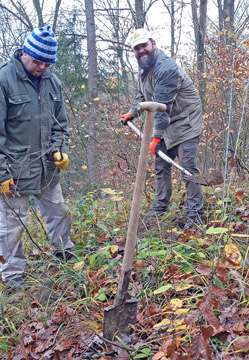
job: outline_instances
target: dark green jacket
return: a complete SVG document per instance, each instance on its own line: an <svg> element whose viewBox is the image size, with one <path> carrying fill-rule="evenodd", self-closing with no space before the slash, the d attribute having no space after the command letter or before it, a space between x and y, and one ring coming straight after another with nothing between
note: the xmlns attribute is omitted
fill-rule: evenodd
<svg viewBox="0 0 249 360"><path fill-rule="evenodd" d="M138 83L139 83L137 97L128 113L134 117L138 116L136 106L139 102L152 101L167 104L167 112L155 112L153 137L164 138L167 148L168 149L185 141L200 135L202 131L202 107L200 98L194 86L192 81L186 73L173 59L166 56L163 51L156 49L154 66L147 72L141 70L139 74Z"/></svg>
<svg viewBox="0 0 249 360"><path fill-rule="evenodd" d="M69 137L67 116L65 112L60 81L48 68L42 76L38 91L28 77L21 62L17 59L20 50L16 50L10 61L0 66L0 183L12 177L23 194L39 194L41 191L41 180L50 187L54 187L59 181L59 170L54 164L52 154L56 151L61 151L68 154L68 141Z"/></svg>

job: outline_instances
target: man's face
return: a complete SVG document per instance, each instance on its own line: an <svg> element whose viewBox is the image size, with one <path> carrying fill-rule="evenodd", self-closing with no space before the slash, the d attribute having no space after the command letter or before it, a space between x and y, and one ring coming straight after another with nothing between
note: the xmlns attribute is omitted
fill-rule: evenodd
<svg viewBox="0 0 249 360"><path fill-rule="evenodd" d="M154 40L150 41L150 39L148 42L136 45L133 49L139 65L141 69L148 70L152 66L154 59L154 52L156 48L156 45Z"/></svg>
<svg viewBox="0 0 249 360"><path fill-rule="evenodd" d="M39 61L35 59L31 56L23 51L22 52L21 61L28 72L34 76L37 77L41 76L47 69L51 64L52 63L47 63Z"/></svg>

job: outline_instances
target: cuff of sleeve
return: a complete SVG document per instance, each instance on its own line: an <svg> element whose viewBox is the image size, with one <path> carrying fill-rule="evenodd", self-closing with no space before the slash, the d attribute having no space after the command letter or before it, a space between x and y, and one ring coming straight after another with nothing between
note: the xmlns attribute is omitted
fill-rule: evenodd
<svg viewBox="0 0 249 360"><path fill-rule="evenodd" d="M158 130L154 129L153 132L153 137L161 138L161 140L164 136L165 131L163 130Z"/></svg>

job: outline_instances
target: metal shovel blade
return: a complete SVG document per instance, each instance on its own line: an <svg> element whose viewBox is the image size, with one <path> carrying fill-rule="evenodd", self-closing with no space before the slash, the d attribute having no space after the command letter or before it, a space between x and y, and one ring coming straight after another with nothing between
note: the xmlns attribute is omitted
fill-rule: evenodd
<svg viewBox="0 0 249 360"><path fill-rule="evenodd" d="M124 304L118 306L114 305L109 306L104 309L104 315L103 334L105 339L109 340L113 340L114 336L120 334L126 334L130 324L135 326L136 322L137 309L138 299L130 299L126 300Z"/></svg>

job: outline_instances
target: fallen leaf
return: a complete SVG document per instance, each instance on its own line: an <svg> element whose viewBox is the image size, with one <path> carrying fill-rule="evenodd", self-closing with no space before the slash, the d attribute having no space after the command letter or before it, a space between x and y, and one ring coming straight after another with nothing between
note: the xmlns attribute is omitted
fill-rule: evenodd
<svg viewBox="0 0 249 360"><path fill-rule="evenodd" d="M235 339L235 340L232 344L233 348L237 351L243 352L245 353L249 353L249 336L245 336Z"/></svg>
<svg viewBox="0 0 249 360"><path fill-rule="evenodd" d="M180 308L182 309L177 309L174 313L175 315L179 315L186 314L188 313L190 309L186 308Z"/></svg>
<svg viewBox="0 0 249 360"><path fill-rule="evenodd" d="M181 344L181 336L180 335L176 335L175 338L175 340L176 348L179 349Z"/></svg>
<svg viewBox="0 0 249 360"><path fill-rule="evenodd" d="M85 263L86 262L82 261L80 262L79 262L74 265L74 269L75 271L79 271L84 267Z"/></svg>
<svg viewBox="0 0 249 360"><path fill-rule="evenodd" d="M152 293L156 294L159 294L165 292L172 287L172 284L169 283L167 284L166 285L159 288L153 291L155 292Z"/></svg>
<svg viewBox="0 0 249 360"><path fill-rule="evenodd" d="M172 322L168 319L163 319L161 322L153 326L153 328L157 328L165 326L170 324Z"/></svg>
<svg viewBox="0 0 249 360"><path fill-rule="evenodd" d="M239 264L241 261L242 257L239 250L235 244L231 243L225 245L225 250L226 256L228 259L229 260L236 264Z"/></svg>
<svg viewBox="0 0 249 360"><path fill-rule="evenodd" d="M164 352L160 351L159 352L155 354L152 358L152 360L159 360L164 356Z"/></svg>
<svg viewBox="0 0 249 360"><path fill-rule="evenodd" d="M112 254L118 251L119 249L120 248L116 245L112 245L110 249Z"/></svg>
<svg viewBox="0 0 249 360"><path fill-rule="evenodd" d="M182 303L183 303L181 299L172 299L170 302L171 307L173 311L174 311L182 307Z"/></svg>

